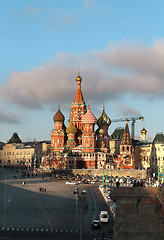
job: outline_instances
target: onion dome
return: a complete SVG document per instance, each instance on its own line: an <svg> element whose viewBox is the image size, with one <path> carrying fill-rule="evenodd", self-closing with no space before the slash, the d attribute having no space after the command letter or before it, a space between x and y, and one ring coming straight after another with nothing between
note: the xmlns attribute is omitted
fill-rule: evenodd
<svg viewBox="0 0 164 240"><path fill-rule="evenodd" d="M89 124L96 124L97 122L97 121L96 117L92 114L90 110L90 106L88 106L88 109L85 115L83 115L82 119L81 117L81 122L84 124L88 123Z"/></svg>
<svg viewBox="0 0 164 240"><path fill-rule="evenodd" d="M100 135L103 135L104 134L104 130L102 129L100 129L99 132Z"/></svg>
<svg viewBox="0 0 164 240"><path fill-rule="evenodd" d="M66 130L67 133L70 134L68 133L76 134L77 130L77 128L71 123L67 129Z"/></svg>
<svg viewBox="0 0 164 240"><path fill-rule="evenodd" d="M63 114L62 114L60 110L60 106L58 106L58 110L54 116L53 118L54 122L64 122L65 118Z"/></svg>
<svg viewBox="0 0 164 240"><path fill-rule="evenodd" d="M100 128L99 127L96 131L96 134L99 135L103 135L104 134L104 130Z"/></svg>
<svg viewBox="0 0 164 240"><path fill-rule="evenodd" d="M99 127L104 126L109 126L111 124L111 120L107 115L105 112L104 108L103 111L101 115L97 120L97 123Z"/></svg>
<svg viewBox="0 0 164 240"><path fill-rule="evenodd" d="M147 131L144 127L141 131L142 134L146 134L147 132Z"/></svg>
<svg viewBox="0 0 164 240"><path fill-rule="evenodd" d="M80 75L80 73L78 73L78 75L76 79L76 81L82 81L82 79Z"/></svg>

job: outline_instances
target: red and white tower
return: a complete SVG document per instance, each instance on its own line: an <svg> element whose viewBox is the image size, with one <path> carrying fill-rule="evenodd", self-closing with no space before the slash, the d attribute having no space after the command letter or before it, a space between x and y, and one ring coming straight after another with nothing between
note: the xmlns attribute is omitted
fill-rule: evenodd
<svg viewBox="0 0 164 240"><path fill-rule="evenodd" d="M135 165L134 159L134 155L133 151L134 152L131 139L129 130L128 121L127 119L126 123L123 136L121 141L120 148L119 163L120 161L120 168L126 168L124 169L128 168L126 169L134 168L134 163Z"/></svg>
<svg viewBox="0 0 164 240"><path fill-rule="evenodd" d="M142 142L146 142L147 140L147 131L144 127L141 131L141 140Z"/></svg>
<svg viewBox="0 0 164 240"><path fill-rule="evenodd" d="M81 121L83 125L82 138L83 151L86 152L95 152L95 145L96 141L94 129L94 125L98 122L97 121L96 117L92 114L90 110L90 106L88 106L88 109L86 114L82 117Z"/></svg>
<svg viewBox="0 0 164 240"><path fill-rule="evenodd" d="M80 131L82 130L82 126L81 119L86 112L86 106L81 89L81 86L82 78L80 77L80 73L79 73L76 79L77 84L77 88L75 96L73 102L71 106L70 114L69 123L72 123L79 131L78 135L80 135Z"/></svg>
<svg viewBox="0 0 164 240"><path fill-rule="evenodd" d="M107 115L105 111L105 107L103 105L103 111L101 115L97 120L97 124L99 127L96 132L97 134L97 145L100 150L104 152L110 152L110 138L108 134L108 130L110 123L111 125L111 120Z"/></svg>
<svg viewBox="0 0 164 240"><path fill-rule="evenodd" d="M71 123L67 129L66 128L67 135L68 133L68 138L66 146L67 148L71 149L75 147L76 147L75 135L77 132L77 128Z"/></svg>
<svg viewBox="0 0 164 240"><path fill-rule="evenodd" d="M57 111L53 118L54 122L54 128L51 132L51 145L52 151L60 151L64 149L64 148L66 137L65 127L64 122L65 118L63 114L62 114L60 110L60 106L59 106Z"/></svg>

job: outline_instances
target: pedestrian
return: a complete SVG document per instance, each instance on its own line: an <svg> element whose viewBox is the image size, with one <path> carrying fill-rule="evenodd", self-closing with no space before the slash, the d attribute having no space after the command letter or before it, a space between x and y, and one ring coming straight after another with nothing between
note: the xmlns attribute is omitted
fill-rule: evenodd
<svg viewBox="0 0 164 240"><path fill-rule="evenodd" d="M116 183L116 186L119 187L120 185L119 179Z"/></svg>
<svg viewBox="0 0 164 240"><path fill-rule="evenodd" d="M136 181L134 179L133 187L136 187Z"/></svg>
<svg viewBox="0 0 164 240"><path fill-rule="evenodd" d="M143 187L143 181L140 182L140 187Z"/></svg>

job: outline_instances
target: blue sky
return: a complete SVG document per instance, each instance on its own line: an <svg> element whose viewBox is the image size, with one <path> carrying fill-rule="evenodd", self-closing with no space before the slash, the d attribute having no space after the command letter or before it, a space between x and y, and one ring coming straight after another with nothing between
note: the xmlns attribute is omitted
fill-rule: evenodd
<svg viewBox="0 0 164 240"><path fill-rule="evenodd" d="M163 109L164 101L164 28L163 1L143 0L145 1L129 0L59 0L0 0L0 63L0 128L1 136L0 141L7 142L14 132L18 133L22 141L35 140L50 140L50 133L54 126L53 117L57 110L58 103L66 118L65 125L68 126L69 111L76 91L76 79L79 69L82 79L82 90L86 103L90 102L92 112L98 118L102 111L103 101L105 101L105 109L108 116L112 119L116 119L129 117L144 116L146 121L136 121L135 136L139 138L141 129L145 126L149 140L153 139L157 132L163 132L164 113ZM125 122L111 123L109 130L109 136L116 127L124 127Z"/></svg>

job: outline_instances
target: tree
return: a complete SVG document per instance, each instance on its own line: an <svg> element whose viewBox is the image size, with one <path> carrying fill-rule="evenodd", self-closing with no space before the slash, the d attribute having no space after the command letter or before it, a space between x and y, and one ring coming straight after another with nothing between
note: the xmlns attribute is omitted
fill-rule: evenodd
<svg viewBox="0 0 164 240"><path fill-rule="evenodd" d="M72 156L72 150L70 148L68 151L68 156Z"/></svg>
<svg viewBox="0 0 164 240"><path fill-rule="evenodd" d="M68 151L65 145L63 152L63 153L67 153Z"/></svg>

